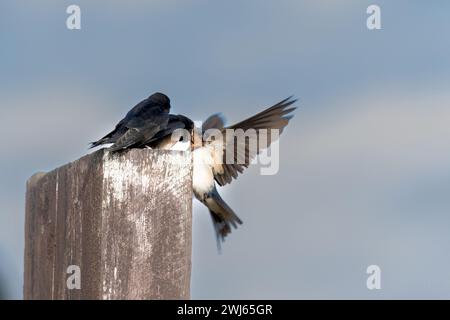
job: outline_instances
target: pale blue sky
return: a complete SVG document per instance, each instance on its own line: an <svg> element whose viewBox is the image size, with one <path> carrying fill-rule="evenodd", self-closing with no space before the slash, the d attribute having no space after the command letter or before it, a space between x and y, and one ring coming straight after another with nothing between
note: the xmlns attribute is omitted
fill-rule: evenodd
<svg viewBox="0 0 450 320"><path fill-rule="evenodd" d="M0 3L0 119L0 141L4 147L0 162L0 280L7 298L20 298L22 294L24 200L25 182L34 172L51 169L88 153L87 143L107 132L133 105L153 92L162 91L171 97L174 112L199 120L221 110L232 123L292 94L299 98L299 110L281 139L281 165L279 175L261 177L257 168L251 168L231 185L219 191L244 221L244 225L227 239L221 256L217 255L212 227L206 209L196 203L194 207L192 298L450 298L450 236L448 229L450 222L450 125L450 45L448 41L450 3L446 1L299 1L131 1L41 1L7 0ZM370 291L365 288L366 266L377 263L382 269L382 291ZM77 3L82 9L82 30L70 31L65 28L66 6ZM382 11L382 31L369 31L366 27L366 7L375 2Z"/></svg>

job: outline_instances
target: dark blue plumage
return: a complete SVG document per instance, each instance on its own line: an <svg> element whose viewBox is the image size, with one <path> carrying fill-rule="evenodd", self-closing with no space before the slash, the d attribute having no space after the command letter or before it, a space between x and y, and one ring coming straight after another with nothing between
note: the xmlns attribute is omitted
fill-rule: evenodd
<svg viewBox="0 0 450 320"><path fill-rule="evenodd" d="M114 130L96 142L91 143L91 148L106 144L114 144L108 149L113 152L128 148L136 147L144 145L151 141L158 132L166 129L169 121L169 112L171 107L169 98L165 95L161 93L155 93L132 108L127 114L116 126Z"/></svg>

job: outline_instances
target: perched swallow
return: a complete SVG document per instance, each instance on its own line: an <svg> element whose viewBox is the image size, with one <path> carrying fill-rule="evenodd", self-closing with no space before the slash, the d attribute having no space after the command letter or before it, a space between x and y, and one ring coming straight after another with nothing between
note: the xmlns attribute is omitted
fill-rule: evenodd
<svg viewBox="0 0 450 320"><path fill-rule="evenodd" d="M129 111L125 117L117 124L114 130L96 142L92 142L90 148L105 144L113 144L108 150L112 152L124 149L136 147L147 144L154 141L154 136L160 132L166 129L170 119L169 112L171 107L169 98L165 95L161 93L155 93L139 103Z"/></svg>
<svg viewBox="0 0 450 320"><path fill-rule="evenodd" d="M220 196L216 187L216 183L222 186L227 184L237 177L264 148L249 149L249 140L238 141L235 136L232 141L227 141L226 129L237 130L241 128L244 132L253 128L257 134L252 138L259 140L262 134L267 134L266 147L270 147L271 141L270 129L278 129L280 134L294 115L290 114L297 108L290 106L297 101L290 97L255 115L232 126L224 127L224 119L218 114L213 115L204 122L201 128L193 130L194 137L191 141L193 152L193 188L194 196L209 209L216 234L218 249L220 250L221 244L231 231L231 227L237 228L242 221ZM173 128L183 128L190 129L194 127L192 121L183 116L173 116L172 120L173 126L164 131L164 138L153 142L152 147L166 149L171 149L178 139L169 139ZM210 129L215 129L221 132L222 139L206 139ZM231 148L232 152L232 163L227 163L226 154Z"/></svg>

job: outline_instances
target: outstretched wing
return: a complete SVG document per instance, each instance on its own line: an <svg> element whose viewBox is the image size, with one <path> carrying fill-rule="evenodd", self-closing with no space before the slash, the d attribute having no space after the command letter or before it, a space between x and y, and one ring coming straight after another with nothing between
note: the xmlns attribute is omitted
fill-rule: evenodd
<svg viewBox="0 0 450 320"><path fill-rule="evenodd" d="M228 184L247 168L252 160L264 149L270 146L272 137L271 132L272 129L278 129L280 135L293 116L291 113L297 108L290 106L298 100L295 100L290 97L253 116L234 125L221 129L221 139L212 141L204 142L214 148L215 152L222 160L221 164L213 166L214 176L218 184L222 186ZM242 129L241 133L250 133L243 139L235 135L227 135L227 129L231 129L237 134ZM261 148L259 142L261 138L266 138L267 144ZM250 144L257 147L251 149ZM264 137L261 135L268 135Z"/></svg>

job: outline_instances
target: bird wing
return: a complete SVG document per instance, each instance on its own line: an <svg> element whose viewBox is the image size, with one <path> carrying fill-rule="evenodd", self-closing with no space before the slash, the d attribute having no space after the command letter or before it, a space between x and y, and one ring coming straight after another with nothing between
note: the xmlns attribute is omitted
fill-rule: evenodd
<svg viewBox="0 0 450 320"><path fill-rule="evenodd" d="M128 112L126 116L123 120L123 124L122 125L128 128L135 128L137 129L145 127L157 116L164 113L161 106L152 102L147 98L139 103ZM167 120L169 118L167 114Z"/></svg>
<svg viewBox="0 0 450 320"><path fill-rule="evenodd" d="M110 148L111 153L118 150L135 146L142 146L146 141L150 141L157 133L167 127L169 120L169 114L163 111L159 105L151 104L147 99L138 104L133 109L129 111L125 118L120 122L122 122L121 126L127 129L124 134L120 136Z"/></svg>
<svg viewBox="0 0 450 320"><path fill-rule="evenodd" d="M221 129L221 139L213 140L203 142L214 148L215 157L221 158L221 163L213 165L214 177L218 184L222 186L228 184L247 168L251 162L265 147L261 148L259 144L260 139L265 138L267 142L266 147L269 147L271 143L271 129L278 129L280 134L287 125L293 116L291 112L295 110L295 107L289 107L298 100L289 98L283 100L269 108L253 116L234 125L227 127ZM241 129L244 133L248 132L252 133L240 140L237 136L227 136L227 129L231 129L235 131ZM253 143L257 148L251 148L249 143ZM227 163L227 158L231 158L231 163ZM268 135L265 137L261 136L264 134ZM260 129L267 129L262 131Z"/></svg>
<svg viewBox="0 0 450 320"><path fill-rule="evenodd" d="M118 123L113 131L98 141L91 143L91 148L104 144L114 143L113 144L110 149L111 152L136 145L150 138L167 125L169 119L169 115L163 111L160 105L154 103L148 98L139 103L129 111L125 117Z"/></svg>
<svg viewBox="0 0 450 320"><path fill-rule="evenodd" d="M143 145L153 147L151 148L156 148L164 141L166 142L171 139L172 134L178 129L184 129L189 131L193 129L194 123L188 118L182 115L174 115L170 114L168 123L165 129L158 132L151 138L143 143ZM178 141L172 141L174 145Z"/></svg>
<svg viewBox="0 0 450 320"><path fill-rule="evenodd" d="M161 114L148 121L140 126L135 125L131 127L111 146L109 150L112 152L127 148L134 147L141 147L147 144L147 141L151 141L154 136L159 132L167 127L168 121L168 114Z"/></svg>

